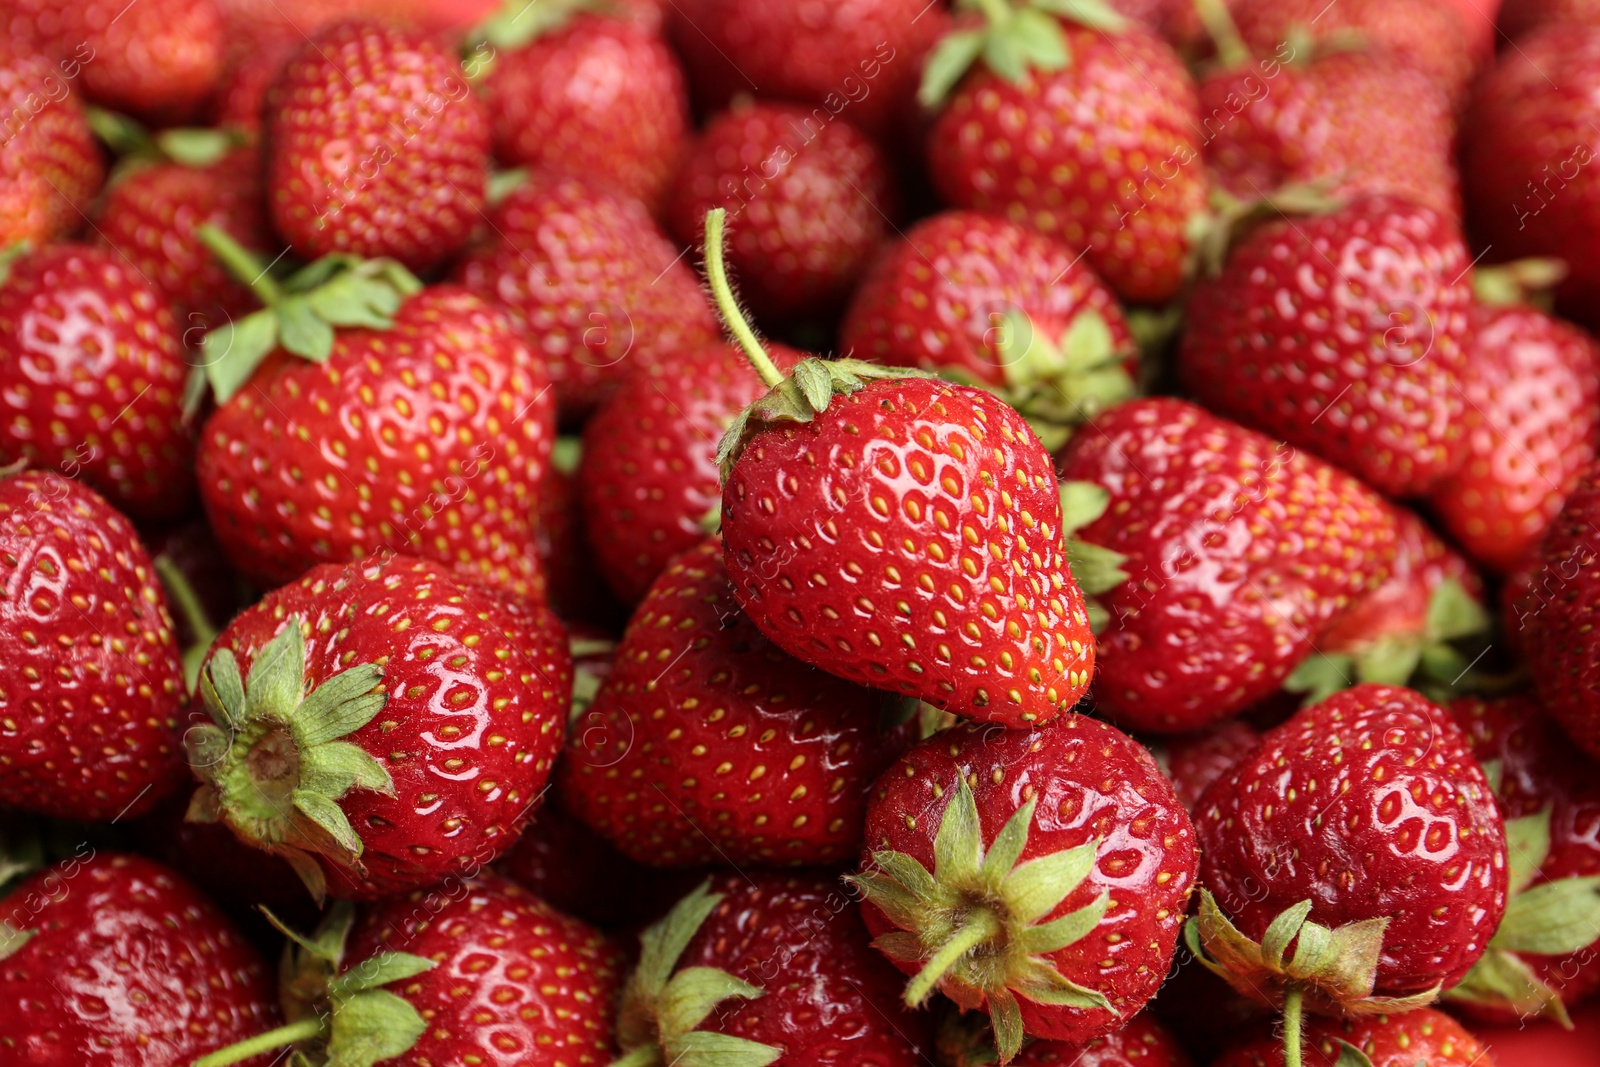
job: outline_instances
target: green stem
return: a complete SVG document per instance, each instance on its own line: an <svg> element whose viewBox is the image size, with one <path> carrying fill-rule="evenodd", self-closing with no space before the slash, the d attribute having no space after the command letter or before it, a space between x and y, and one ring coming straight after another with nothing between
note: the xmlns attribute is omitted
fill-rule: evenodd
<svg viewBox="0 0 1600 1067"><path fill-rule="evenodd" d="M265 1052L275 1051L289 1045L320 1036L323 1031L322 1019L313 1017L289 1024L237 1043L195 1060L192 1067L228 1067Z"/></svg>
<svg viewBox="0 0 1600 1067"><path fill-rule="evenodd" d="M708 212L705 225L705 246L704 255L707 278L717 307L730 331L766 385L773 388L784 382L784 376L766 353L740 308L727 276L724 254L724 237L726 221L726 209L717 208Z"/></svg>
<svg viewBox="0 0 1600 1067"><path fill-rule="evenodd" d="M219 633L187 578L173 561L165 555L158 555L154 561L155 568L172 602L187 623L195 638L194 644L183 652L183 662L187 681L192 693L197 682L200 664Z"/></svg>
<svg viewBox="0 0 1600 1067"><path fill-rule="evenodd" d="M230 235L211 224L205 223L196 228L196 235L234 277L251 288L264 305L272 308L282 299L282 290L256 256L244 248Z"/></svg>
<svg viewBox="0 0 1600 1067"><path fill-rule="evenodd" d="M1244 66L1250 59L1250 53L1233 20L1226 4L1221 0L1194 0L1194 6L1197 14L1216 47L1218 58L1224 67L1230 69Z"/></svg>
<svg viewBox="0 0 1600 1067"><path fill-rule="evenodd" d="M1302 1020L1303 990L1295 986L1291 986L1286 990L1283 1012L1284 1067L1302 1067Z"/></svg>
<svg viewBox="0 0 1600 1067"><path fill-rule="evenodd" d="M995 937L1000 932L1001 924L998 918L988 909L976 909L967 915L967 924L961 929L934 954L908 985L905 992L905 1002L912 1007L919 1007L954 965L970 951Z"/></svg>
<svg viewBox="0 0 1600 1067"><path fill-rule="evenodd" d="M663 1057L659 1048L653 1045L644 1045L625 1053L620 1057L612 1061L607 1067L659 1067L663 1062Z"/></svg>
<svg viewBox="0 0 1600 1067"><path fill-rule="evenodd" d="M1014 13L1010 5L1004 0L977 0L977 5L982 11L987 20L993 25L1001 24L1009 21Z"/></svg>

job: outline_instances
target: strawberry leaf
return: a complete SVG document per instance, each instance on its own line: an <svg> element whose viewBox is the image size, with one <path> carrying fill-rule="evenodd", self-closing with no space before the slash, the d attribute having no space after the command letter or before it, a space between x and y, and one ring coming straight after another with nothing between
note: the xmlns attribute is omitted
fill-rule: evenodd
<svg viewBox="0 0 1600 1067"><path fill-rule="evenodd" d="M1526 889L1513 898L1497 931L1490 943L1492 947L1508 951L1542 955L1565 955L1583 950L1600 940L1600 875L1556 880Z"/></svg>
<svg viewBox="0 0 1600 1067"><path fill-rule="evenodd" d="M1537 813L1505 821L1509 878L1508 893L1513 900L1531 884L1549 856L1551 845L1550 822L1553 810L1548 806ZM1501 770L1500 764L1496 761L1497 778ZM1497 779L1494 784L1497 793L1499 784Z"/></svg>
<svg viewBox="0 0 1600 1067"><path fill-rule="evenodd" d="M329 1042L330 1061L344 1067L367 1067L403 1054L411 1049L428 1026L420 1014L407 1000L385 990L374 990L338 1001L330 1015L331 1032Z"/></svg>
<svg viewBox="0 0 1600 1067"><path fill-rule="evenodd" d="M680 971L669 980L658 1001L658 1010L664 1018L674 1019L678 1025L686 1030L691 1030L702 1022L718 1004L730 998L756 999L764 996L764 991L725 972L711 967L691 967Z"/></svg>
<svg viewBox="0 0 1600 1067"><path fill-rule="evenodd" d="M1495 1007L1514 1014L1523 1019L1550 1018L1566 1029L1573 1030L1573 1024L1559 993L1541 979L1529 964L1512 952L1492 947L1477 962L1459 984L1444 993L1444 999Z"/></svg>
<svg viewBox="0 0 1600 1067"><path fill-rule="evenodd" d="M1348 1042L1340 1040L1340 1054L1334 1067L1373 1067L1372 1062L1366 1054Z"/></svg>

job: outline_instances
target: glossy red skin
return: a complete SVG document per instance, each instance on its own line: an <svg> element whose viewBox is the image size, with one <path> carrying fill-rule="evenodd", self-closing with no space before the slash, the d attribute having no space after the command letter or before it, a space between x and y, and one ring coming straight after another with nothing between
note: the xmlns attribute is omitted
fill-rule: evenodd
<svg viewBox="0 0 1600 1067"><path fill-rule="evenodd" d="M1374 52L1339 51L1313 57L1298 56L1291 45L1283 42L1242 68L1220 71L1201 82L1199 92L1207 163L1214 183L1238 197L1253 201L1289 183L1320 181L1330 196L1343 199L1364 193L1392 194L1456 218L1461 214L1454 158L1455 113L1449 96L1426 75ZM1398 147L1394 152L1372 152L1373 138Z"/></svg>
<svg viewBox="0 0 1600 1067"><path fill-rule="evenodd" d="M58 818L99 821L140 814L187 778L179 731L188 701L171 620L151 561L129 522L89 489L51 472L30 472L0 479L0 577L5 593L0 612L0 789L8 806Z"/></svg>
<svg viewBox="0 0 1600 1067"><path fill-rule="evenodd" d="M599 931L561 913L511 881L487 872L378 903L360 915L346 948L351 970L378 952L406 952L436 961L434 969L386 987L413 1005L430 1024L410 1051L383 1062L396 1067L475 1063L546 1067L608 1063L612 1057L611 1030L620 984L620 953Z"/></svg>
<svg viewBox="0 0 1600 1067"><path fill-rule="evenodd" d="M36 934L0 964L0 1057L38 1067L172 1067L272 1028L278 1017L266 964L214 905L169 869L132 854L98 853L86 845L76 855L26 880L0 903L0 921ZM248 1067L267 1067L269 1056L244 1061Z"/></svg>
<svg viewBox="0 0 1600 1067"><path fill-rule="evenodd" d="M625 18L580 13L564 26L517 49L498 51L481 85L490 112L496 158L505 166L520 166L593 180L655 207L659 204L690 137L687 91L678 59L656 33Z"/></svg>
<svg viewBox="0 0 1600 1067"><path fill-rule="evenodd" d="M272 593L232 622L212 647L231 649L246 680L255 657L296 614L307 629L306 691L356 663L382 662L388 702L375 719L345 737L374 756L392 776L395 796L356 789L337 801L363 840L362 873L322 863L332 898L371 899L485 868L514 843L537 803L562 742L572 685L571 659L558 623L536 602L507 603L511 597L455 579L447 569L403 556L343 566L324 565Z"/></svg>
<svg viewBox="0 0 1600 1067"><path fill-rule="evenodd" d="M193 501L193 442L182 422L182 398L190 367L168 298L116 252L83 245L51 245L16 262L0 294L0 443L0 466L21 459L85 479L124 511L147 520L183 515Z"/></svg>
<svg viewBox="0 0 1600 1067"><path fill-rule="evenodd" d="M1250 233L1232 252L1220 275L1201 283L1189 305L1188 326L1179 349L1179 376L1203 405L1287 441L1347 470L1392 496L1419 495L1461 466L1466 456L1462 387L1467 372L1468 310L1473 298L1466 274L1470 258L1452 220L1434 211L1386 197L1365 197L1323 216L1273 221Z"/></svg>
<svg viewBox="0 0 1600 1067"><path fill-rule="evenodd" d="M68 234L82 224L81 209L86 208L104 180L105 167L83 111L82 96L72 90L74 83L68 72L80 72L84 63L81 54L70 53L56 64L22 46L0 44L0 105L16 127L0 147L0 248L27 240L35 248ZM14 123L18 114L31 117L19 124Z"/></svg>
<svg viewBox="0 0 1600 1067"><path fill-rule="evenodd" d="M1541 544L1527 593L1518 600L1523 652L1543 706L1560 722L1574 742L1595 759L1600 757L1600 635L1593 622L1600 607L1600 540L1595 531L1600 528L1600 466L1589 467Z"/></svg>
<svg viewBox="0 0 1600 1067"><path fill-rule="evenodd" d="M1176 53L1160 38L1135 24L1114 35L1064 23L1071 63L1056 72L1030 74L1010 85L980 63L957 86L929 131L928 152L932 181L947 204L1002 216L1057 237L1075 249L1087 248L1086 261L1124 301L1162 303L1177 296L1186 274L1187 223L1205 209L1206 179L1195 135L1200 123L1195 86Z"/></svg>
<svg viewBox="0 0 1600 1067"><path fill-rule="evenodd" d="M1568 878L1600 875L1600 776L1594 762L1572 748L1559 728L1529 696L1520 694L1502 698L1464 697L1450 704L1449 713L1466 734L1479 762L1498 760L1502 769L1497 797L1502 815L1508 820L1550 810L1551 849L1533 884ZM1593 944L1564 957L1518 954L1570 1007L1600 989L1600 945ZM1505 1023L1520 1021L1521 1013L1469 1001L1454 1001L1454 1006L1476 1018Z"/></svg>
<svg viewBox="0 0 1600 1067"><path fill-rule="evenodd" d="M1092 310L1105 321L1117 349L1132 350L1132 339L1114 295L1068 245L1006 220L964 211L949 211L924 221L882 251L857 290L840 334L840 347L848 356L887 364L956 372L980 384L997 387L1006 385L1004 358L996 345L1003 332L995 316L1023 312L1038 333L1058 343L1079 313Z"/></svg>
<svg viewBox="0 0 1600 1067"><path fill-rule="evenodd" d="M1242 719L1230 718L1200 732L1176 735L1164 739L1154 754L1171 780L1174 790L1185 809L1193 813L1199 798L1206 788L1260 743L1261 733Z"/></svg>
<svg viewBox="0 0 1600 1067"><path fill-rule="evenodd" d="M698 966L718 968L766 991L760 999L725 1002L699 1027L778 1047L782 1052L772 1067L804 1067L835 1063L863 1067L923 1067L929 1042L929 1014L906 1009L900 998L902 979L871 947L860 909L845 888L828 874L729 872L713 876L709 888L724 897L680 957L679 969Z"/></svg>
<svg viewBox="0 0 1600 1067"><path fill-rule="evenodd" d="M290 60L269 92L265 136L271 145L266 176L269 209L275 228L306 259L340 251L367 257L391 257L420 272L441 262L464 244L482 213L489 159L490 125L487 107L469 86L461 64L434 38L377 22L345 22L318 33Z"/></svg>
<svg viewBox="0 0 1600 1067"><path fill-rule="evenodd" d="M253 140L258 140L264 123L267 94L284 67L305 42L298 34L291 38L257 38L249 51L233 58L222 82L212 108L213 125L230 129L245 135Z"/></svg>
<svg viewBox="0 0 1600 1067"><path fill-rule="evenodd" d="M697 248L703 245L706 213L717 206L728 210L726 261L741 298L757 317L786 320L830 313L844 303L899 214L898 198L884 153L847 119L797 105L743 101L712 119L687 155L670 191L665 208L668 228L679 244Z"/></svg>
<svg viewBox="0 0 1600 1067"><path fill-rule="evenodd" d="M678 353L673 360L629 374L586 425L578 485L591 542L606 581L623 601L636 605L672 559L705 539L704 519L721 505L721 476L715 459L720 439L737 414L768 391L740 349L724 342ZM788 370L806 354L782 345L768 344L765 349L781 370Z"/></svg>
<svg viewBox="0 0 1600 1067"><path fill-rule="evenodd" d="M115 183L101 203L94 228L98 242L115 250L132 267L167 294L180 317L180 328L188 345L197 348L206 332L254 310L261 305L245 285L232 277L194 234L200 224L210 224L222 230L266 262L283 248L267 223L260 176L260 157L254 149L239 149L212 165L198 168L160 161L129 171Z"/></svg>
<svg viewBox="0 0 1600 1067"><path fill-rule="evenodd" d="M565 420L580 420L633 368L674 360L683 351L722 340L721 328L696 274L639 203L572 178L547 178L535 175L498 205L490 218L495 237L467 253L453 274L461 284L502 305L518 331L538 338L537 354L546 364Z"/></svg>
<svg viewBox="0 0 1600 1067"><path fill-rule="evenodd" d="M1082 883L1039 921L1053 921L1109 892L1112 904L1096 928L1075 944L1041 957L1071 981L1105 994L1114 1011L1046 1006L1018 996L1024 1030L1033 1037L1082 1044L1116 1030L1156 993L1170 966L1196 873L1195 836L1187 813L1149 751L1112 726L1076 713L1039 729L1003 731L979 723L963 723L932 736L909 751L877 781L866 821L866 854L887 848L907 854L934 871L934 839L959 778L966 778L976 800L982 840L987 848L1008 820L1036 795L1039 799L1021 862L1098 841L1095 865ZM875 936L897 929L883 911L866 902L862 913ZM895 964L910 974L920 969L914 963Z"/></svg>
<svg viewBox="0 0 1600 1067"><path fill-rule="evenodd" d="M1452 1017L1428 1007L1395 1016L1375 1016L1343 1020L1308 1015L1302 1050L1305 1067L1335 1067L1345 1042L1359 1048L1375 1067L1495 1067L1489 1050ZM1212 1063L1212 1067L1284 1067L1283 1042L1280 1035L1271 1034L1237 1045Z"/></svg>
<svg viewBox="0 0 1600 1067"><path fill-rule="evenodd" d="M1049 720L1071 708L1087 689L1095 657L1084 599L1068 567L1061 531L1059 490L1047 454L1020 415L988 392L931 379L890 379L834 401L808 424L783 423L762 430L749 441L723 488L722 524L728 567L740 605L760 630L787 652L843 678L910 695L960 715L1022 729Z"/></svg>
<svg viewBox="0 0 1600 1067"><path fill-rule="evenodd" d="M1026 1039L1020 1052L1010 1063L1016 1067L1181 1067L1190 1067L1191 1061L1183 1047L1150 1012L1141 1012L1116 1031L1082 1045L1048 1040ZM984 1028L970 1035L940 1035L937 1062L943 1067L991 1067L997 1062L992 1033Z"/></svg>
<svg viewBox="0 0 1600 1067"><path fill-rule="evenodd" d="M1595 458L1600 431L1600 347L1588 333L1535 309L1475 307L1471 312L1470 370L1464 382L1467 457L1461 468L1434 487L1428 502L1444 529L1475 558L1495 571L1507 572L1539 542L1584 471Z"/></svg>
<svg viewBox="0 0 1600 1067"><path fill-rule="evenodd" d="M1463 123L1462 175L1469 215L1473 218L1476 237L1501 261L1545 254L1565 260L1570 271L1557 290L1561 312L1592 327L1600 324L1595 302L1600 290L1600 186L1591 139L1597 110L1591 101L1600 90L1600 26L1557 23L1520 39L1478 83Z"/></svg>
<svg viewBox="0 0 1600 1067"><path fill-rule="evenodd" d="M406 301L390 330L340 329L329 361L318 365L279 353L262 365L249 384L216 411L202 429L196 468L206 512L230 559L241 573L265 588L291 581L319 562L350 562L386 549L437 560L469 575L525 595L542 589L533 529L538 493L554 438L554 401L541 365L494 307L457 287L436 286Z"/></svg>
<svg viewBox="0 0 1600 1067"><path fill-rule="evenodd" d="M1412 690L1361 683L1304 710L1266 735L1262 745L1209 787L1196 807L1195 826L1201 849L1200 877L1223 911L1245 935L1258 941L1278 914L1309 898L1310 920L1331 927L1379 917L1388 917L1374 992L1378 995L1408 995L1458 982L1483 953L1505 910L1507 893L1506 845L1502 821L1486 778L1463 735L1440 710Z"/></svg>
<svg viewBox="0 0 1600 1067"><path fill-rule="evenodd" d="M1234 714L1274 694L1314 646L1319 634L1347 608L1386 580L1398 537L1391 506L1351 477L1303 453L1177 399L1149 399L1120 404L1096 420L1097 433L1078 435L1058 459L1063 480L1096 482L1112 494L1108 512L1075 535L1126 555L1129 579L1100 598L1112 619L1097 639L1096 702L1137 729L1158 732L1190 732Z"/></svg>
<svg viewBox="0 0 1600 1067"><path fill-rule="evenodd" d="M559 783L563 806L633 859L648 866L679 867L714 863L821 866L845 862L859 851L867 791L876 777L915 737L912 723L884 729L893 698L847 683L792 658L772 645L739 610L722 563L722 547L713 539L682 555L662 574L635 613L593 706L572 725Z"/></svg>

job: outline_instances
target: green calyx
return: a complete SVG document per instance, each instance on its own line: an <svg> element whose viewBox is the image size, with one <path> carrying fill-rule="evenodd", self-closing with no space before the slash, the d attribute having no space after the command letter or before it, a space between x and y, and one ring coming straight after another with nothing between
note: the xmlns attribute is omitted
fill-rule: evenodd
<svg viewBox="0 0 1600 1067"><path fill-rule="evenodd" d="M1098 598L1127 581L1130 576L1122 567L1128 562L1125 555L1074 536L1075 531L1091 524L1104 515L1110 504L1110 492L1098 484L1080 481L1069 481L1060 484L1060 498L1069 568L1086 598L1086 607L1092 631L1098 635L1109 622L1109 613Z"/></svg>
<svg viewBox="0 0 1600 1067"><path fill-rule="evenodd" d="M190 821L223 821L246 842L284 857L319 901L325 896L325 877L318 856L339 868L359 870L364 845L337 801L357 788L393 796L394 787L387 769L364 749L342 738L370 722L387 703L380 666L363 663L336 674L308 693L304 693L305 653L302 619L296 615L285 620L284 630L256 655L247 683L242 679L232 650L218 647L200 678L199 692L214 723L192 728L184 738L190 764L203 783L189 806Z"/></svg>
<svg viewBox="0 0 1600 1067"><path fill-rule="evenodd" d="M505 0L497 11L467 34L466 40L469 49L485 43L499 49L513 49L523 47L540 37L565 27L575 16L584 13L615 15L622 13L618 4L612 0L539 0L531 3L527 0Z"/></svg>
<svg viewBox="0 0 1600 1067"><path fill-rule="evenodd" d="M268 354L278 348L315 363L325 362L332 353L337 326L388 329L405 298L421 291L421 282L398 262L386 259L365 260L340 253L321 258L280 282L258 258L217 227L205 223L196 229L197 236L235 277L250 287L265 306L260 310L210 331L203 340L203 388L208 383L220 403L241 389Z"/></svg>
<svg viewBox="0 0 1600 1067"><path fill-rule="evenodd" d="M37 931L31 930L19 929L7 922L0 922L0 962L8 959L21 949L36 935Z"/></svg>
<svg viewBox="0 0 1600 1067"><path fill-rule="evenodd" d="M1210 891L1202 890L1198 914L1188 920L1183 931L1188 947L1201 964L1221 977L1243 995L1278 1008L1303 1003L1308 1010L1321 1014L1355 1016L1401 1013L1431 1004L1439 996L1439 987L1403 998L1373 995L1387 918L1370 919L1331 929L1308 920L1313 902L1305 900L1276 916L1258 943L1248 938L1222 913ZM1287 951L1292 944L1296 948L1291 958Z"/></svg>
<svg viewBox="0 0 1600 1067"><path fill-rule="evenodd" d="M986 21L982 27L955 30L942 39L928 55L919 92L919 103L930 108L938 106L978 59L1002 79L1016 84L1031 71L1053 71L1065 68L1071 61L1061 19L1109 33L1121 32L1129 21L1102 0L970 0L958 0L957 8L980 12Z"/></svg>
<svg viewBox="0 0 1600 1067"><path fill-rule="evenodd" d="M865 871L847 878L900 929L876 938L874 945L895 961L922 965L904 993L907 1004L919 1007L936 989L967 1011L987 1006L1002 1064L1011 1060L1021 1047L1023 1033L1018 996L1037 1003L1089 1010L1115 1011L1104 994L1069 981L1046 957L1079 941L1093 932L1112 904L1108 892L1102 892L1092 903L1051 921L1042 920L1081 885L1093 869L1098 841L1023 862L1037 798L1030 798L984 849L976 802L967 780L959 778L934 839L935 869L931 872L908 854L886 850L874 852Z"/></svg>
<svg viewBox="0 0 1600 1067"><path fill-rule="evenodd" d="M639 963L624 988L616 1028L616 1042L622 1054L611 1067L765 1067L781 1057L782 1049L721 1033L696 1029L718 1005L732 998L755 999L764 995L763 990L713 967L691 967L678 970L676 966L687 946L723 898L703 883L683 898L666 917L642 933Z"/></svg>
<svg viewBox="0 0 1600 1067"><path fill-rule="evenodd" d="M152 133L134 119L119 113L92 106L87 109L87 118L94 133L120 158L119 173L125 170L124 164L169 161L193 168L201 168L217 163L231 151L246 144L248 139L240 131L216 128L173 128Z"/></svg>
<svg viewBox="0 0 1600 1067"><path fill-rule="evenodd" d="M383 987L421 975L436 966L433 961L407 953L392 952L377 954L341 972L345 944L354 919L354 908L347 902L338 902L311 938L289 929L268 912L268 920L289 939L282 966L280 986L289 1023L196 1060L193 1067L227 1067L261 1054L296 1045L296 1063L306 1067L367 1067L407 1053L426 1029L424 1018L410 1002Z"/></svg>
<svg viewBox="0 0 1600 1067"><path fill-rule="evenodd" d="M1078 313L1061 337L1055 340L1037 330L1028 315L1016 310L1005 316L995 354L1007 380L1004 388L996 391L1028 421L1048 451L1055 452L1069 440L1073 428L1093 419L1104 410L1136 395L1138 386L1126 366L1137 359L1137 352L1118 348L1104 318L1092 310Z"/></svg>
<svg viewBox="0 0 1600 1067"><path fill-rule="evenodd" d="M188 625L195 638L194 643L182 651L181 660L187 685L190 692L194 691L204 659L218 632L210 620L202 602L182 571L170 558L163 554L153 560L154 566L173 607Z"/></svg>
<svg viewBox="0 0 1600 1067"><path fill-rule="evenodd" d="M1231 249L1251 231L1263 224L1285 216L1310 216L1327 214L1343 206L1344 200L1332 194L1333 179L1317 179L1306 182L1289 183L1253 199L1242 199L1220 189L1211 191L1210 211L1197 214L1190 219L1186 236L1191 249L1190 271L1204 277L1216 277L1221 273Z"/></svg>
<svg viewBox="0 0 1600 1067"><path fill-rule="evenodd" d="M1529 258L1508 263L1474 269L1472 281L1475 296L1481 304L1496 307L1530 306L1549 311L1552 302L1550 293L1570 273L1564 260L1553 258Z"/></svg>
<svg viewBox="0 0 1600 1067"><path fill-rule="evenodd" d="M1600 941L1600 876L1574 877L1533 884L1550 851L1550 808L1506 822L1510 896L1505 914L1487 950L1459 984L1445 994L1445 999L1502 1007L1524 1018L1549 1017L1568 1030L1574 1027L1559 992L1542 979L1523 955L1565 956L1586 950Z"/></svg>

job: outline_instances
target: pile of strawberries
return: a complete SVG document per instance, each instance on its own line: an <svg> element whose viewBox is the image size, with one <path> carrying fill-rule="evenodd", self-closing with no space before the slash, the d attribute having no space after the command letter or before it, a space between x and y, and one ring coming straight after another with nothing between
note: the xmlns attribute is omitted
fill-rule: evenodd
<svg viewBox="0 0 1600 1067"><path fill-rule="evenodd" d="M1082 1064L1110 1067L1488 1067L1478 1022L1568 1026L1600 973L1600 341L1600 1L1463 0L512 0L500 11L432 0L0 0L0 1064L88 1067L580 1067L879 1067Z"/></svg>

